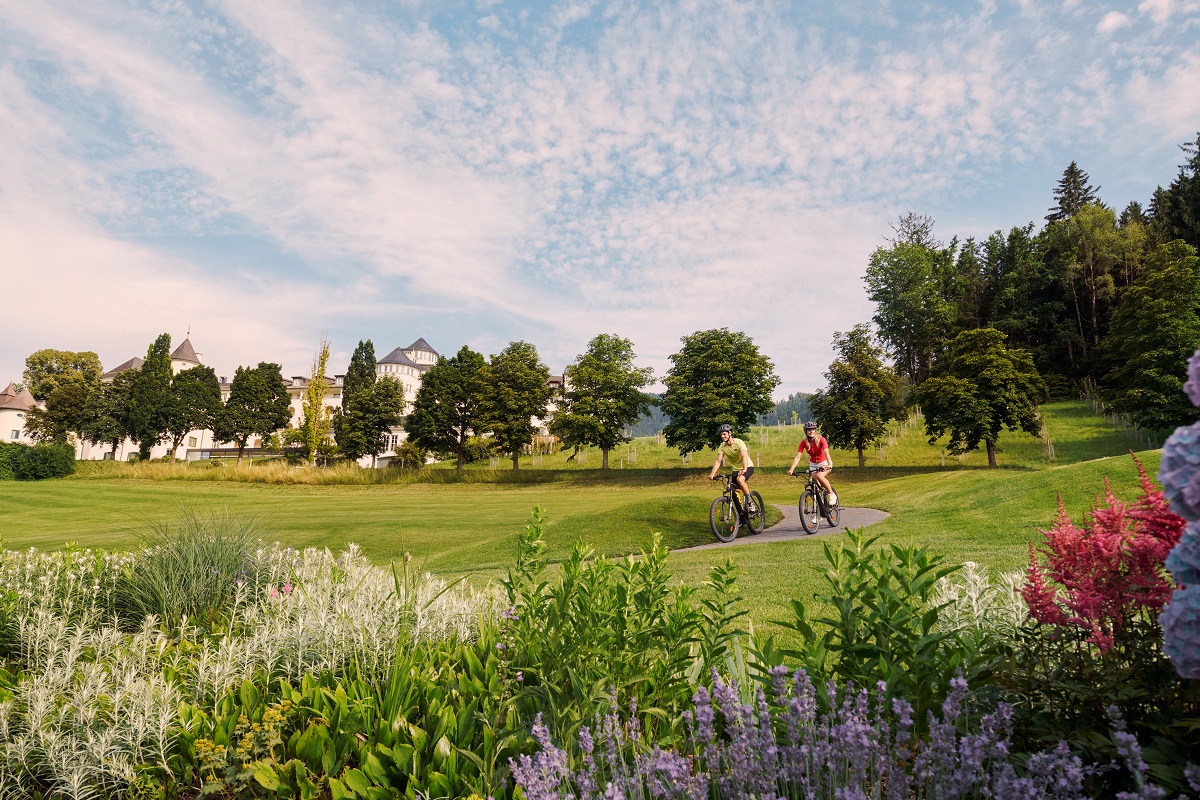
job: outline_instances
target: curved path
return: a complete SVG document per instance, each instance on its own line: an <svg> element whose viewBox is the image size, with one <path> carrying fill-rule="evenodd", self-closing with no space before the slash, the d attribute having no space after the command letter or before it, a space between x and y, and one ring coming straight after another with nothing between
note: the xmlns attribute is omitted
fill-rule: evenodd
<svg viewBox="0 0 1200 800"><path fill-rule="evenodd" d="M864 527L880 522L891 515L887 512L865 508L842 508L839 524L836 528L830 526L823 517L820 521L820 526L815 534L807 534L801 525L798 508L795 504L784 505L774 504L783 514L783 519L773 526L756 535L739 531L738 538L728 543L716 542L674 550L671 552L682 552L694 550L729 547L747 544L787 540L840 532L848 528L857 528Z"/></svg>

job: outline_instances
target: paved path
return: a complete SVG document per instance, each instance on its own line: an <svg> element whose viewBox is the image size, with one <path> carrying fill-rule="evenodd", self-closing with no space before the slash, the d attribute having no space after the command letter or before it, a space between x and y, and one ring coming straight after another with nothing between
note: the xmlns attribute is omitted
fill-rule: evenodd
<svg viewBox="0 0 1200 800"><path fill-rule="evenodd" d="M708 544L674 550L673 552L730 547L749 544L809 537L801 525L797 506L793 504L785 505L774 504L784 515L780 522L757 535L746 533L745 526L739 531L738 538L731 542L725 543L715 541ZM848 528L860 528L880 522L890 516L887 512L865 508L842 508L838 528L830 527L825 519L821 517L819 529L812 536L838 532Z"/></svg>

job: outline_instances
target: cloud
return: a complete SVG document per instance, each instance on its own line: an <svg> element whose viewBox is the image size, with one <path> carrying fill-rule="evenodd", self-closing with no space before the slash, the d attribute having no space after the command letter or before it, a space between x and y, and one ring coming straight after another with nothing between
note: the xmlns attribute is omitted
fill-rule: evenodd
<svg viewBox="0 0 1200 800"><path fill-rule="evenodd" d="M1132 23L1132 19L1125 14L1117 11L1111 11L1104 16L1096 26L1097 32L1103 34L1111 34L1120 29L1128 26Z"/></svg>

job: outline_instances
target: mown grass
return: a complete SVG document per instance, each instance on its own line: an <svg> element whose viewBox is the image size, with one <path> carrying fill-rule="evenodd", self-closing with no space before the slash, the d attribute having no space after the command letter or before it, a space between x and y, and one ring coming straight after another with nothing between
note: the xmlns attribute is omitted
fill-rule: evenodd
<svg viewBox="0 0 1200 800"><path fill-rule="evenodd" d="M175 515L181 507L210 507L254 515L269 525L269 535L289 545L340 547L354 541L378 564L411 553L425 568L447 576L468 575L480 582L498 577L515 557L516 538L535 504L548 510L546 537L553 557L563 557L576 541L586 541L602 554L636 553L657 530L671 549L712 542L706 515L718 488L705 479L712 461L696 456L692 468L684 468L653 440L640 440L636 467L600 472L598 454L585 470L553 463L568 454L544 455L539 467L508 470L369 471L351 467L315 471L282 465L202 467L184 465L88 463L75 478L33 483L0 482L0 539L5 547L61 548L66 543L119 549L135 546L148 524ZM1058 494L1075 517L1086 511L1108 475L1121 497L1136 495L1136 473L1129 456L1092 460L1125 452L1131 440L1078 403L1059 403L1044 409L1059 466L1047 464L1042 442L1022 434L1006 434L1001 443L1001 470L986 470L981 453L941 465L940 449L927 443L917 421L897 429L891 441L866 468L856 468L853 455L836 451L834 481L846 506L883 508L893 516L870 530L890 542L926 545L958 564L969 559L999 572L1022 567L1038 529L1052 523ZM757 627L786 615L790 597L810 597L817 587L811 567L820 564L823 537L676 554L670 560L678 579L698 584L712 566L731 556L742 568L742 584ZM802 432L788 427L767 431L764 463L752 482L770 503L791 505L800 493L800 482L783 475ZM1151 475L1158 469L1157 451L1142 454Z"/></svg>

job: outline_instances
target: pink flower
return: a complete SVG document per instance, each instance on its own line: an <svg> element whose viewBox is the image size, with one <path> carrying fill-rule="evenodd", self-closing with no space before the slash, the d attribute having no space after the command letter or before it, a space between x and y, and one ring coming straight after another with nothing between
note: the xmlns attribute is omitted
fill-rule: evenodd
<svg viewBox="0 0 1200 800"><path fill-rule="evenodd" d="M286 596L290 595L293 589L292 585L287 581L282 587L282 593Z"/></svg>

